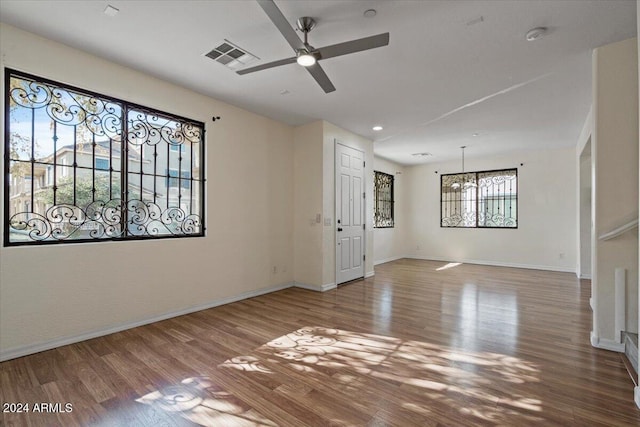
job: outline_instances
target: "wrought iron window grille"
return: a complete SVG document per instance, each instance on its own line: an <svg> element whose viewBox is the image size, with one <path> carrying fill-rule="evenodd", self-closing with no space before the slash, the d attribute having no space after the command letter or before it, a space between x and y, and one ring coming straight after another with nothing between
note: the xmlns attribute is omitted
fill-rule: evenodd
<svg viewBox="0 0 640 427"><path fill-rule="evenodd" d="M441 174L441 221L440 225L444 228L497 228L514 229L518 227L518 178L517 169L511 169L458 173L459 174Z"/></svg>
<svg viewBox="0 0 640 427"><path fill-rule="evenodd" d="M392 175L377 171L374 171L374 228L394 228L394 176Z"/></svg>
<svg viewBox="0 0 640 427"><path fill-rule="evenodd" d="M73 242L203 236L205 231L204 216L204 123L149 108L10 69L5 69L5 150L4 175L5 205L4 246Z"/></svg>

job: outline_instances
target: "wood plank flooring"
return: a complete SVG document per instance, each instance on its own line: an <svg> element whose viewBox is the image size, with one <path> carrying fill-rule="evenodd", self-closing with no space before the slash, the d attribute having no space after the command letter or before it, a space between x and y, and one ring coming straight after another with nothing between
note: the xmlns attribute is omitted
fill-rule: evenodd
<svg viewBox="0 0 640 427"><path fill-rule="evenodd" d="M29 414L2 413L3 426L347 426L475 426L480 425L639 426L640 413L633 401L633 385L619 354L590 347L591 312L588 303L591 283L577 280L573 274L469 265L440 269L447 263L415 260L401 260L378 266L374 277L344 285L333 291L319 293L293 288L21 358L0 364L0 402L30 403ZM33 412L35 402L61 403L56 412ZM59 412L65 403L72 404L72 412Z"/></svg>

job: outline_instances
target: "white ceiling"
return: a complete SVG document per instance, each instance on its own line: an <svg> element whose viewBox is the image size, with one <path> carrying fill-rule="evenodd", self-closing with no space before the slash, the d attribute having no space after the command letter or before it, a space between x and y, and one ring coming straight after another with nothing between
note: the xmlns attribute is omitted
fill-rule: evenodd
<svg viewBox="0 0 640 427"><path fill-rule="evenodd" d="M466 157L477 157L522 150L574 146L591 104L591 49L636 35L636 0L560 1L424 1L382 0L332 1L275 1L292 25L299 16L313 16L319 23L310 35L310 44L319 47L389 31L389 46L320 62L338 90L326 95L305 70L294 64L241 76L202 55L227 39L262 59L254 65L292 56L293 51L259 6L252 0L220 1L21 1L1 0L0 20L40 35L95 54L294 126L322 119L375 141L375 154L405 164L443 161L460 158L460 146L467 145ZM544 25L550 30L546 38L527 43L524 36L530 28ZM102 13L108 3L121 11L113 18ZM372 8L378 12L374 18L364 18L363 11ZM429 151L433 156L419 159L411 154ZM385 127L380 133L371 130L376 123Z"/></svg>

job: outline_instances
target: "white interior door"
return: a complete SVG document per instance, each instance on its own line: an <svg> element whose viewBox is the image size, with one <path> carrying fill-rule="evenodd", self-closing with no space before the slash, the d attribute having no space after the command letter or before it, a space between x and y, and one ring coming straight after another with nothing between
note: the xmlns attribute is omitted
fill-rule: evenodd
<svg viewBox="0 0 640 427"><path fill-rule="evenodd" d="M335 169L336 175L336 285L364 276L364 211L365 205L364 200L365 196L364 181L364 152L336 143Z"/></svg>

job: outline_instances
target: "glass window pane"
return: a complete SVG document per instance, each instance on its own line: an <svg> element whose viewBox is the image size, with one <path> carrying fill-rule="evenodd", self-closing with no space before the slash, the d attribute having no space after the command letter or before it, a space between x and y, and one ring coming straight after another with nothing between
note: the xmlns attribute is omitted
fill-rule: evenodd
<svg viewBox="0 0 640 427"><path fill-rule="evenodd" d="M84 240L169 235L174 236L201 235L203 180L200 174L204 125L167 114L69 88L54 82L36 80L32 77L10 70L10 77L5 92L9 109L8 137L4 145L10 161L7 208L11 228L4 243L15 243L66 240ZM123 164L129 173L122 175ZM125 104L128 114L124 118Z"/></svg>
<svg viewBox="0 0 640 427"><path fill-rule="evenodd" d="M489 171L441 175L441 227L482 227L505 228L517 228L517 168L508 170Z"/></svg>
<svg viewBox="0 0 640 427"><path fill-rule="evenodd" d="M374 227L379 228L389 228L394 226L394 214L393 210L394 198L393 188L394 184L394 176L392 175L376 171L374 171Z"/></svg>

